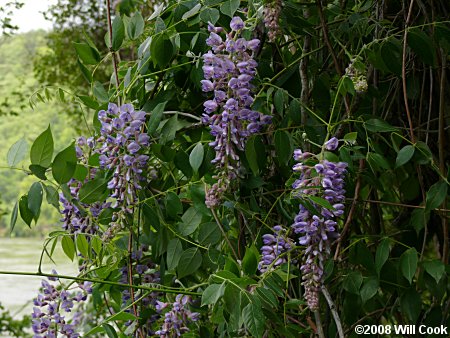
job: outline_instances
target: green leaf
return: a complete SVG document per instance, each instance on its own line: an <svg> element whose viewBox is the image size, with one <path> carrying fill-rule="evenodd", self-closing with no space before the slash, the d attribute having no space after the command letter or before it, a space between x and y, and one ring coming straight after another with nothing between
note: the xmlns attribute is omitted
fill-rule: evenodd
<svg viewBox="0 0 450 338"><path fill-rule="evenodd" d="M7 156L7 162L10 167L14 167L15 166L19 163L26 157L28 148L28 143L23 137L20 139L12 145L8 151Z"/></svg>
<svg viewBox="0 0 450 338"><path fill-rule="evenodd" d="M175 138L176 132L178 129L179 124L178 123L178 118L176 114L169 119L167 121L162 128L161 131L160 144L165 144L171 141Z"/></svg>
<svg viewBox="0 0 450 338"><path fill-rule="evenodd" d="M194 207L190 207L182 216L182 222L179 226L179 231L183 236L187 236L193 233L198 227L199 226L202 219L202 214Z"/></svg>
<svg viewBox="0 0 450 338"><path fill-rule="evenodd" d="M81 182L83 182L87 176L88 172L88 170L84 165L80 164L76 164L75 171L73 174L73 178Z"/></svg>
<svg viewBox="0 0 450 338"><path fill-rule="evenodd" d="M411 284L417 268L418 260L418 256L417 252L415 248L410 248L403 253L400 258L400 265L401 271L403 275L409 282Z"/></svg>
<svg viewBox="0 0 450 338"><path fill-rule="evenodd" d="M376 169L391 170L390 165L389 163L384 156L378 153L370 152L371 153L367 153L367 159L371 165L372 166Z"/></svg>
<svg viewBox="0 0 450 338"><path fill-rule="evenodd" d="M274 142L275 140L275 149L277 156L277 158L280 164L287 164L287 163L291 157L293 150L292 140L291 137L286 131L282 130L279 130L275 132Z"/></svg>
<svg viewBox="0 0 450 338"><path fill-rule="evenodd" d="M168 192L166 195L165 203L166 209L168 215L175 215L179 214L183 211L183 207L179 197L178 196L178 195L173 192Z"/></svg>
<svg viewBox="0 0 450 338"><path fill-rule="evenodd" d="M167 247L167 269L170 271L175 270L178 265L183 251L181 241L177 238L170 240Z"/></svg>
<svg viewBox="0 0 450 338"><path fill-rule="evenodd" d="M156 131L163 116L164 109L167 102L163 102L155 106L150 115L150 118L147 127L147 133L150 135L154 133Z"/></svg>
<svg viewBox="0 0 450 338"><path fill-rule="evenodd" d="M411 215L410 224L416 231L418 234L425 226L425 225L429 218L430 214L429 212L425 212L425 209L419 208L421 209L416 209L411 212Z"/></svg>
<svg viewBox="0 0 450 338"><path fill-rule="evenodd" d="M17 221L18 213L18 201L16 201L16 202L11 213L10 226L10 233L12 233L14 229L15 225Z"/></svg>
<svg viewBox="0 0 450 338"><path fill-rule="evenodd" d="M77 159L75 149L75 144L73 143L56 155L52 165L52 174L57 183L63 184L68 182L73 176L75 172L77 163Z"/></svg>
<svg viewBox="0 0 450 338"><path fill-rule="evenodd" d="M400 41L394 38L390 38L384 42L381 48L380 52L382 59L388 70L397 75L401 77L402 69L402 50Z"/></svg>
<svg viewBox="0 0 450 338"><path fill-rule="evenodd" d="M113 215L114 215L114 211L112 208L108 208L102 210L98 217L98 221L99 223L104 225L108 225L111 223Z"/></svg>
<svg viewBox="0 0 450 338"><path fill-rule="evenodd" d="M203 161L204 155L204 150L203 146L200 141L193 149L190 154L189 157L189 162L194 172L198 172L198 170L200 167Z"/></svg>
<svg viewBox="0 0 450 338"><path fill-rule="evenodd" d="M193 173L192 168L189 163L189 157L185 151L179 150L176 154L174 159L174 163L177 168L188 178L192 177Z"/></svg>
<svg viewBox="0 0 450 338"><path fill-rule="evenodd" d="M444 181L440 181L431 186L426 195L426 205L425 212L430 211L439 207L444 201L446 197L448 188L446 182Z"/></svg>
<svg viewBox="0 0 450 338"><path fill-rule="evenodd" d="M119 312L105 319L106 322L117 321L127 321L132 320L130 321L134 321L139 318L137 317L131 313L125 312Z"/></svg>
<svg viewBox="0 0 450 338"><path fill-rule="evenodd" d="M127 33L130 39L133 40L137 39L144 31L145 23L141 13L137 12L128 20L127 25Z"/></svg>
<svg viewBox="0 0 450 338"><path fill-rule="evenodd" d="M243 309L242 314L244 321L245 326L253 337L262 337L264 332L265 318L260 305L255 302L251 302Z"/></svg>
<svg viewBox="0 0 450 338"><path fill-rule="evenodd" d="M54 148L53 138L50 126L50 124L47 129L37 137L33 144L32 144L30 152L30 156L31 164L39 165L45 168L49 167L52 161L53 152Z"/></svg>
<svg viewBox="0 0 450 338"><path fill-rule="evenodd" d="M424 268L426 272L432 276L435 280L437 284L438 284L442 277L444 276L445 272L445 265L439 260L435 260L431 261L427 261L423 263Z"/></svg>
<svg viewBox="0 0 450 338"><path fill-rule="evenodd" d="M84 234L78 234L76 237L76 242L78 251L86 258L90 257L89 252L89 244Z"/></svg>
<svg viewBox="0 0 450 338"><path fill-rule="evenodd" d="M284 108L284 91L283 89L279 89L275 92L274 97L274 105L276 109L279 114L283 114Z"/></svg>
<svg viewBox="0 0 450 338"><path fill-rule="evenodd" d="M112 25L112 38L111 47L113 51L118 51L122 45L125 35L125 28L122 20L119 14L114 19Z"/></svg>
<svg viewBox="0 0 450 338"><path fill-rule="evenodd" d="M57 190L52 186L43 184L44 189L46 193L46 199L47 203L53 206L59 211L59 194Z"/></svg>
<svg viewBox="0 0 450 338"><path fill-rule="evenodd" d="M38 178L42 180L47 180L46 173L47 169L39 165L33 165L33 164L29 166L29 168L32 174L34 175Z"/></svg>
<svg viewBox="0 0 450 338"><path fill-rule="evenodd" d="M72 238L69 236L63 236L61 242L62 248L67 257L72 261L73 261L75 254L76 250L75 249L75 245Z"/></svg>
<svg viewBox="0 0 450 338"><path fill-rule="evenodd" d="M36 182L32 184L28 193L28 208L31 212L33 214L33 218L34 218L36 222L39 216L42 203L43 196L43 192L42 185L38 182Z"/></svg>
<svg viewBox="0 0 450 338"><path fill-rule="evenodd" d="M307 196L312 202L329 210L335 210L335 209L326 199L311 195L307 195Z"/></svg>
<svg viewBox="0 0 450 338"><path fill-rule="evenodd" d="M150 47L151 57L153 61L154 65L158 65L161 69L168 65L172 58L174 51L172 43L169 37L164 34L161 34L152 40Z"/></svg>
<svg viewBox="0 0 450 338"><path fill-rule="evenodd" d="M117 334L113 326L110 325L105 323L106 324L102 324L102 326L104 330L107 334L109 338L118 338Z"/></svg>
<svg viewBox="0 0 450 338"><path fill-rule="evenodd" d="M357 137L357 132L351 132L344 135L344 140L352 144L356 141Z"/></svg>
<svg viewBox="0 0 450 338"><path fill-rule="evenodd" d="M433 43L432 39L424 32L417 28L413 28L408 31L407 36L407 41L408 45L419 57L424 63L429 65L435 67L437 63L436 54L436 48Z"/></svg>
<svg viewBox="0 0 450 338"><path fill-rule="evenodd" d="M374 277L369 277L371 278L367 278L362 287L360 293L362 300L363 304L376 295L378 291L378 285L379 287L378 279Z"/></svg>
<svg viewBox="0 0 450 338"><path fill-rule="evenodd" d="M90 46L89 44L85 43L78 43L74 42L73 44L75 48L77 54L80 60L85 64L89 64L94 65L99 63L100 61L100 55L98 51Z"/></svg>
<svg viewBox="0 0 450 338"><path fill-rule="evenodd" d="M213 245L217 244L220 240L222 236L222 235L218 226L215 222L210 222L206 223L200 224L198 236L198 241L203 245Z"/></svg>
<svg viewBox="0 0 450 338"><path fill-rule="evenodd" d="M380 243L377 249L375 257L375 267L378 275L379 275L382 268L389 256L390 248L390 241L387 237L380 242Z"/></svg>
<svg viewBox="0 0 450 338"><path fill-rule="evenodd" d="M240 0L226 0L220 7L220 11L231 18L235 15L234 14L239 7L240 5Z"/></svg>
<svg viewBox="0 0 450 338"><path fill-rule="evenodd" d="M201 266L202 260L202 256L198 248L192 247L183 252L180 259L177 269L178 277L181 278L193 274Z"/></svg>
<svg viewBox="0 0 450 338"><path fill-rule="evenodd" d="M411 159L414 154L415 149L414 146L410 145L407 145L404 147L398 152L396 160L396 165L395 167L397 168L405 164Z"/></svg>
<svg viewBox="0 0 450 338"><path fill-rule="evenodd" d="M79 191L79 198L80 202L84 203L89 204L99 201L105 198L105 193L107 189L107 183L105 179L101 178L96 178L89 181L82 186Z"/></svg>
<svg viewBox="0 0 450 338"><path fill-rule="evenodd" d="M19 203L19 209L20 215L23 221L30 227L31 225L31 223L34 217L33 213L29 210L28 205L28 196L26 195L24 195L20 198Z"/></svg>
<svg viewBox="0 0 450 338"><path fill-rule="evenodd" d="M223 296L225 289L225 287L226 283L224 282L221 284L214 284L210 285L203 291L201 301L201 306L212 304L212 305L216 304L219 299Z"/></svg>
<svg viewBox="0 0 450 338"><path fill-rule="evenodd" d="M200 3L198 3L192 8L186 12L182 15L182 20L185 20L195 15L200 11L201 7L202 7Z"/></svg>
<svg viewBox="0 0 450 338"><path fill-rule="evenodd" d="M217 9L213 8L207 8L201 12L199 17L202 22L206 23L211 22L214 26L220 17L220 13Z"/></svg>
<svg viewBox="0 0 450 338"><path fill-rule="evenodd" d="M93 81L93 77L91 72L78 58L77 60L77 64L81 71L83 76L90 85ZM77 96L87 105L84 99L82 98L88 98L91 100L93 100L86 96ZM96 106L96 103L95 104Z"/></svg>
<svg viewBox="0 0 450 338"><path fill-rule="evenodd" d="M350 272L346 277L343 282L343 286L345 290L351 293L359 295L358 294L363 281L363 278L361 272L357 271L355 272Z"/></svg>
<svg viewBox="0 0 450 338"><path fill-rule="evenodd" d="M246 144L245 149L245 153L247 161L254 175L257 176L259 171L257 156L258 158L257 153L255 147L255 139L257 139L253 136L253 137L249 138Z"/></svg>
<svg viewBox="0 0 450 338"><path fill-rule="evenodd" d="M415 288L410 288L401 296L400 301L400 307L402 312L408 320L412 323L416 323L420 315L421 309L421 305L422 303L421 298Z"/></svg>
<svg viewBox="0 0 450 338"><path fill-rule="evenodd" d="M377 119L370 119L364 123L365 127L368 131L375 132L389 132L396 131L397 129L389 124L389 123L383 120Z"/></svg>
<svg viewBox="0 0 450 338"><path fill-rule="evenodd" d="M278 302L277 298L273 292L273 291L263 287L256 287L256 292L261 300L271 308L277 308L278 306Z"/></svg>
<svg viewBox="0 0 450 338"><path fill-rule="evenodd" d="M97 99L99 102L104 103L109 102L109 96L103 85L100 82L96 81L95 82L93 88L93 94Z"/></svg>
<svg viewBox="0 0 450 338"><path fill-rule="evenodd" d="M244 257L242 261L242 266L243 270L247 275L251 276L255 274L258 266L258 264L259 254L257 248L253 246L251 247L246 249Z"/></svg>

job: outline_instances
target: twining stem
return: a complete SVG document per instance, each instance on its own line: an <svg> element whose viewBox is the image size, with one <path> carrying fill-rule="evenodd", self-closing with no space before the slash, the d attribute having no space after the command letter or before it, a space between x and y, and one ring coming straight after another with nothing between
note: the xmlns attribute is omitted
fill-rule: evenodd
<svg viewBox="0 0 450 338"><path fill-rule="evenodd" d="M406 112L410 131L410 136L412 143L415 143L415 139L411 115L409 107L407 95L406 72L406 58L407 40L408 26L410 22L414 1L415 0L411 0L405 24L404 34L403 41L402 67L402 77L403 95L405 107Z"/></svg>
<svg viewBox="0 0 450 338"><path fill-rule="evenodd" d="M129 232L128 249L128 267L127 272L128 278L128 282L130 285L130 289L129 287L133 311L136 318L139 318L138 314L137 307L135 300L134 290L133 285L133 279L132 262L133 264L132 258L132 254L133 234L131 228ZM137 331L138 333L141 338L144 338L142 331L141 331L138 326Z"/></svg>
<svg viewBox="0 0 450 338"><path fill-rule="evenodd" d="M335 305L330 294L325 286L323 285L321 289L324 296L328 303L329 307L334 319L338 333L338 334L340 338L344 338L344 334L343 329L340 318Z"/></svg>
<svg viewBox="0 0 450 338"><path fill-rule="evenodd" d="M137 285L133 285L110 281L95 278L83 277L76 277L72 276L49 273L35 272L11 271L6 271L0 270L0 275L19 275L23 276L46 277L55 277L60 279L64 279L83 282L86 281L94 283L110 285L127 288L133 287L136 289L147 290L147 291L168 293L173 294L182 294L187 295L200 296L202 293L187 291L182 290L184 289L172 288L164 288L144 286Z"/></svg>
<svg viewBox="0 0 450 338"><path fill-rule="evenodd" d="M236 260L239 260L239 257L236 252L225 232L221 222L220 221L214 209L212 208L210 209L213 216L223 235L234 256Z"/></svg>
<svg viewBox="0 0 450 338"><path fill-rule="evenodd" d="M343 74L336 55L330 41L329 37L328 26L326 22L323 10L322 0L317 0L317 6L320 19L322 28L324 41L332 57L336 72L340 76L344 75ZM350 114L350 104L349 104L347 96L344 96L344 103L347 114L347 115Z"/></svg>
<svg viewBox="0 0 450 338"><path fill-rule="evenodd" d="M446 67L447 57L444 53L440 53L442 54L441 60L442 64L441 66L440 87L439 114L438 148L439 154L439 168L441 175L445 177L446 173L445 162L446 153L446 149L445 116L445 101ZM442 260L444 264L448 264L449 254L449 240L448 217L442 216L443 246ZM445 208L447 204L447 199L445 198L441 208Z"/></svg>
<svg viewBox="0 0 450 338"><path fill-rule="evenodd" d="M118 73L118 64L116 52L112 49L113 34L112 29L112 24L110 8L111 7L110 0L107 0L107 17L108 25L109 41L109 45L110 43L109 49L112 55L112 60L114 71L116 86L117 90L118 89L120 85ZM119 100L120 101L120 97ZM120 102L119 103L120 106Z"/></svg>
<svg viewBox="0 0 450 338"><path fill-rule="evenodd" d="M321 320L320 312L318 310L314 311L315 321L315 322L317 330L317 334L319 338L325 338L325 336Z"/></svg>

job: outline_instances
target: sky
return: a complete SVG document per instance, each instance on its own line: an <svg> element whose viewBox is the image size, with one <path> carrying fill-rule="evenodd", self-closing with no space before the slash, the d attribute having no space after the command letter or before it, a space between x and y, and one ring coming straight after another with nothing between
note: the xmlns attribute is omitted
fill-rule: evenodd
<svg viewBox="0 0 450 338"><path fill-rule="evenodd" d="M12 24L19 26L19 31L20 33L38 29L44 29L49 30L51 27L51 22L45 20L41 12L45 11L51 4L55 4L57 0L20 0L25 3L21 9L14 11L12 19ZM0 0L0 7L6 3L11 0Z"/></svg>

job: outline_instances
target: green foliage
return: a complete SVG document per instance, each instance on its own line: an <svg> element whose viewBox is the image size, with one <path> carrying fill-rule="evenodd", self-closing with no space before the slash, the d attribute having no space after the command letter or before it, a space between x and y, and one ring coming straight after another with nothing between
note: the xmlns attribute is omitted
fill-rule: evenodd
<svg viewBox="0 0 450 338"><path fill-rule="evenodd" d="M172 293L189 294L195 300L187 306L200 315L200 322L188 324L192 334L208 336L296 337L315 334L304 296L305 269L299 268L306 248L291 228L300 204L316 217L342 207L316 194L321 185L306 188L295 200L291 195L291 186L298 177L292 174L294 148L303 150L303 164L314 165L313 153L321 160L348 163L344 217L335 225L342 235L338 241L321 234L324 247L331 242L331 253L324 263L324 287L319 294L319 310L325 332L334 337L337 323L350 333L354 324L416 323L434 325L450 321L440 311L448 304L449 253L448 218L448 158L445 108L448 104L446 71L449 48L448 23L436 12L430 24L427 12L431 4L422 4L405 29L404 18L396 14L410 3L338 2L322 7L322 2L303 3L287 0L281 9L280 30L271 43L262 15L269 3L220 0L201 2L168 2L151 14L131 1L123 1L113 12L111 42L105 27L80 33L93 20L106 17L103 5L93 14L94 5L86 6L88 15L74 30L59 29L48 37L52 51L35 64L38 76L50 83L66 83L76 95L62 89L41 88L32 96L31 104L68 102L79 111L107 109L107 102L133 103L135 109L147 112L145 124L137 133L150 137L150 145L141 150L149 159L131 208L113 202L97 215L98 205L116 200L114 181L122 167L133 167L118 160L105 167L96 149L77 157L73 141L62 144L53 125L31 141L30 166L22 170L34 179L13 209L9 226L13 230L19 216L29 226L40 217L44 192L47 203L57 208L59 191L96 230L84 233L60 231L51 238L55 246L60 240L62 249L71 261L78 257L85 277L109 282L96 284L93 300L97 317L108 318L89 330L115 337L131 334L154 315L159 326L165 313L152 305L144 308L142 300L122 302L120 293L125 289L120 271L125 272L135 300L150 290L164 302L174 303ZM247 20L243 36L262 40L254 56L258 64L252 109L272 117L272 124L247 140L245 146L238 151L240 173L228 181L219 207L207 208L205 194L223 175L213 162L215 150L209 145L215 136L201 121L204 101L212 98L201 90L203 54L207 52L208 20L228 29L230 19L237 15ZM277 223L287 227L294 243L263 273L259 247L266 245L264 238ZM27 142L15 135L5 159L8 167L17 167L23 160ZM149 283L131 270L147 259L152 261L146 272L160 276L157 283ZM66 65L55 54L66 37L75 48ZM56 76L47 67L52 59L64 73L79 74L72 79ZM99 139L101 127L95 115L88 131L102 145L105 139ZM62 28L73 9L67 7L70 1L64 1L58 21ZM340 321L335 321L324 293L331 296ZM129 173L119 193L134 191ZM340 142L335 152L323 143L335 136ZM106 299L117 315L106 314L102 301ZM225 131L223 140L234 143L231 130ZM119 315L132 308L135 318ZM120 152L120 141L107 151ZM143 258L133 258L137 250L144 250ZM132 326L124 325L124 320L132 320Z"/></svg>

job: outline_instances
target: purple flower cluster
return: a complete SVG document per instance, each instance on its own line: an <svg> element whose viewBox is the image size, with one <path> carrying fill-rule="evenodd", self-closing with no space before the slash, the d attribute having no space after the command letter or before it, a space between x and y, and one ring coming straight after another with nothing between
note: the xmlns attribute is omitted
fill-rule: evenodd
<svg viewBox="0 0 450 338"><path fill-rule="evenodd" d="M117 202L115 207L121 207L124 212L131 213L133 205L137 202L137 191L142 188L140 184L144 179L143 171L147 167L149 156L141 153L149 146L149 135L143 131L147 113L143 111L135 111L131 104L125 104L119 107L111 102L106 110L101 110L98 114L98 118L101 123L101 135L96 141L98 147L95 151L100 154L99 159L101 168L113 171L113 176L108 183L108 188L112 190L111 197L116 199Z"/></svg>
<svg viewBox="0 0 450 338"><path fill-rule="evenodd" d="M165 313L164 318L164 322L160 330L158 330L155 334L160 336L160 338L179 337L184 333L189 332L189 328L188 327L189 323L198 321L201 314L191 311L188 307L192 300L190 296L178 294L176 297L175 301L172 305L171 310ZM157 312L162 312L162 310L168 307L169 303L157 301L156 308Z"/></svg>
<svg viewBox="0 0 450 338"><path fill-rule="evenodd" d="M98 226L95 220L100 214L103 209L110 207L111 203L109 202L97 202L90 205L79 202L74 203L74 201L79 201L78 194L82 184L78 181L72 178L68 183L72 199L68 200L64 194L60 192L59 200L62 204L62 210L60 211L63 216L61 220L63 223L62 228L72 234L84 233L89 234L96 234L98 230ZM94 175L96 169L91 169L91 174ZM89 216L87 210L91 211Z"/></svg>
<svg viewBox="0 0 450 338"><path fill-rule="evenodd" d="M260 43L259 39L247 40L241 37L241 32L244 27L244 21L239 17L234 17L230 24L231 32L227 33L224 41L220 34L225 30L221 27L208 26L210 34L206 42L212 49L202 56L204 63L203 68L204 78L201 82L203 92L214 92L214 99L205 101L204 106L203 123L208 124L215 139L210 145L216 152L216 156L212 162L222 169L222 180L213 186L207 194L207 205L211 207L219 204L222 193L227 190L229 182L237 177L240 165L238 151L244 151L245 143L249 136L259 131L262 125L270 123L272 118L250 109L254 99L252 95L252 81L256 73L257 62L253 58L253 54L258 48Z"/></svg>
<svg viewBox="0 0 450 338"><path fill-rule="evenodd" d="M272 270L281 265L287 262L286 256L285 254L294 247L294 243L292 239L288 235L288 230L281 225L277 225L273 227L273 234L264 234L262 237L264 245L261 247L261 251L262 257L259 263L258 267L259 271L263 273L269 270Z"/></svg>
<svg viewBox="0 0 450 338"><path fill-rule="evenodd" d="M65 289L60 290L52 284L46 280L42 280L42 291L33 302L35 306L32 315L32 327L34 334L33 338L49 338L58 337L76 338L81 336L76 331L76 326L80 324L82 316L80 312L75 312L70 319L66 319L61 313L62 310L67 313L72 312L76 303L80 303L86 300L88 295L92 292L92 283L88 282L79 285L79 292L69 292ZM49 277L49 281L56 281L58 278ZM53 271L54 275L57 273Z"/></svg>
<svg viewBox="0 0 450 338"><path fill-rule="evenodd" d="M281 35L281 30L279 25L279 21L282 7L282 0L274 0L269 2L265 5L263 13L264 17L264 23L268 31L268 36L269 42L274 42L277 36Z"/></svg>
<svg viewBox="0 0 450 338"><path fill-rule="evenodd" d="M303 284L305 288L305 296L310 310L318 309L319 291L323 281L324 262L330 252L331 240L338 238L337 225L336 219L344 214L344 202L345 198L344 179L347 163L343 162L334 163L326 160L314 161L310 158L315 156L310 153L304 153L299 149L294 152L294 159L300 162L295 165L293 170L300 173L300 178L295 181L293 185L294 192L292 196L307 200L307 196L315 196L327 201L333 207L329 209L315 203L311 203L318 213L314 214L302 204L292 226L293 231L300 236L299 244L305 247L302 259L301 270L303 274ZM332 139L323 146L329 150L337 149L337 139Z"/></svg>

